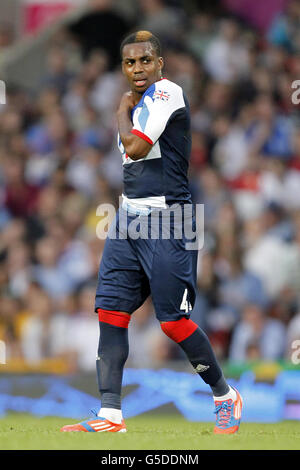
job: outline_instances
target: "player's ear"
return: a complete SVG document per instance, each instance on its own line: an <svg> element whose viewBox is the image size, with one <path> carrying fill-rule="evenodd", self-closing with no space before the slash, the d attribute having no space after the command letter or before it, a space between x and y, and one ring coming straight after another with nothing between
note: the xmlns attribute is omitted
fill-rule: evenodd
<svg viewBox="0 0 300 470"><path fill-rule="evenodd" d="M162 57L160 57L158 58L159 68L161 72L164 66L164 61Z"/></svg>
<svg viewBox="0 0 300 470"><path fill-rule="evenodd" d="M125 75L124 66L124 62L122 59L121 64L121 66L122 74Z"/></svg>

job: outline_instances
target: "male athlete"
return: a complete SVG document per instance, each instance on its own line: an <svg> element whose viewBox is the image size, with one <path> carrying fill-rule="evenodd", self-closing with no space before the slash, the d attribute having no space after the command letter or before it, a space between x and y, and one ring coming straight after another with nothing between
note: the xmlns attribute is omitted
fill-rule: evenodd
<svg viewBox="0 0 300 470"><path fill-rule="evenodd" d="M119 147L123 158L124 188L122 204L118 211L114 225L116 235L107 237L99 271L99 278L96 295L95 310L99 314L100 336L97 363L97 373L102 407L94 417L78 424L64 426L61 431L108 432L127 432L121 409L121 390L123 369L128 356L128 327L131 315L151 294L155 310L163 332L181 347L195 370L211 388L215 404L216 421L214 433L231 434L238 430L241 416L242 400L239 392L228 385L217 362L207 336L189 317L195 300L197 251L186 249L187 237L184 233L181 238L175 237L176 217L171 220L170 237L131 237L127 230L130 224L146 222L148 228L156 220L159 227L170 205L183 210L184 206L191 206L191 197L188 185L187 174L191 141L189 107L182 88L162 76L163 60L158 39L149 31L140 31L127 37L121 44L122 70L129 83L131 91L123 95L117 114L119 134ZM194 215L186 222L194 227Z"/></svg>

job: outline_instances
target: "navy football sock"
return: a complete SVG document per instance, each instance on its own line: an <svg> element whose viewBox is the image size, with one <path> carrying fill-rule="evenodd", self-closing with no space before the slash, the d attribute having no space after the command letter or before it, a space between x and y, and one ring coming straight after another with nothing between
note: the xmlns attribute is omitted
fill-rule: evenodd
<svg viewBox="0 0 300 470"><path fill-rule="evenodd" d="M214 396L221 396L227 394L230 388L223 376L222 371L217 361L207 335L190 319L183 318L177 321L161 323L161 326L164 332L180 346L186 354L190 362L196 371L201 377L211 388Z"/></svg>
<svg viewBox="0 0 300 470"><path fill-rule="evenodd" d="M98 352L98 357L96 363L98 381L98 385L101 397L101 408L108 408L121 409L121 392L123 371L125 363L127 359L129 350L128 337L128 325L130 317L129 315L120 314L119 312L110 312L98 309L99 316L100 334Z"/></svg>

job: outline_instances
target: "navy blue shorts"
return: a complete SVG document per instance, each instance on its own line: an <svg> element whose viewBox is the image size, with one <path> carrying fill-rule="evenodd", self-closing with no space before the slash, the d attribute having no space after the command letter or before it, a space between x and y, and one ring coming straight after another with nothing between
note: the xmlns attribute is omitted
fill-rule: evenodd
<svg viewBox="0 0 300 470"><path fill-rule="evenodd" d="M188 249L186 244L194 240L181 224L182 236L177 221L172 219L169 225L170 237L163 235L162 223L164 210L154 210L148 215L137 215L129 213L121 207L112 223L106 240L99 271L95 303L95 311L99 308L115 311L123 311L131 314L141 306L150 294L151 295L156 314L159 321L172 321L185 317L189 317L195 301L197 269L197 257L198 251L194 249ZM195 233L196 225L194 213L184 224ZM139 237L128 235L130 224L134 226L135 234L142 224Z"/></svg>

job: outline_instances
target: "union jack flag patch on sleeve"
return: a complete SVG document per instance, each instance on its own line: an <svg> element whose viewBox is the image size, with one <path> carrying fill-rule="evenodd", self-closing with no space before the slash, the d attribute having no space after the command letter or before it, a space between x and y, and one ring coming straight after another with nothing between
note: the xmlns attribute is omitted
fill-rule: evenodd
<svg viewBox="0 0 300 470"><path fill-rule="evenodd" d="M153 99L155 100L159 99L163 101L168 101L169 97L170 99L170 94L168 92L160 90L156 90L153 95Z"/></svg>

